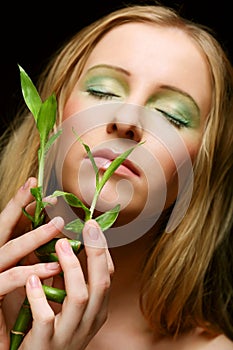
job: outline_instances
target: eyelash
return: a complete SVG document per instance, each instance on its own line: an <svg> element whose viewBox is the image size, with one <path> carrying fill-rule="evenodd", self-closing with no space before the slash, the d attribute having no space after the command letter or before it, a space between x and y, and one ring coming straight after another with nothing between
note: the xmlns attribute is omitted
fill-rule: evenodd
<svg viewBox="0 0 233 350"><path fill-rule="evenodd" d="M188 126L188 122L183 121L179 120L170 114L160 109L156 108L156 110L166 117L170 123L174 125L176 127L180 129Z"/></svg>
<svg viewBox="0 0 233 350"><path fill-rule="evenodd" d="M90 88L89 88L86 90L89 95L90 95L101 100L102 99L109 100L113 98L118 98L121 96L108 92L104 92ZM179 120L170 114L162 110L157 108L156 110L166 117L170 123L174 125L175 127L180 129L187 126L188 123L184 121Z"/></svg>
<svg viewBox="0 0 233 350"><path fill-rule="evenodd" d="M109 100L107 99L118 98L121 96L108 92L104 92L100 91L90 88L89 88L86 90L88 94L97 98L101 100L102 99Z"/></svg>

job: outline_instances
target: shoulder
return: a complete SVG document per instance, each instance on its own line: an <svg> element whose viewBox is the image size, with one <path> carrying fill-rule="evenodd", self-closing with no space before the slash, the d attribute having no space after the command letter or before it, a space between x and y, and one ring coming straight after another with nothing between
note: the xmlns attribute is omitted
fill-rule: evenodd
<svg viewBox="0 0 233 350"><path fill-rule="evenodd" d="M205 344L207 345L203 347L203 350L233 350L233 341L229 340L226 336L222 335L219 335L208 342L208 344Z"/></svg>
<svg viewBox="0 0 233 350"><path fill-rule="evenodd" d="M221 335L211 336L203 330L199 329L194 330L196 331L190 333L183 337L176 343L173 345L176 345L173 350L233 350L233 341L232 341L224 335Z"/></svg>

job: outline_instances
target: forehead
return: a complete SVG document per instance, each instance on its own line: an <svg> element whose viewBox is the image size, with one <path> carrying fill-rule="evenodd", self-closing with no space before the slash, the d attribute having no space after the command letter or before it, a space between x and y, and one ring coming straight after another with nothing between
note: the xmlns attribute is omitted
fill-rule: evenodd
<svg viewBox="0 0 233 350"><path fill-rule="evenodd" d="M171 56L170 51L174 57L174 55L187 58L192 59L197 58L201 61L204 61L204 56L200 49L188 35L188 34L181 29L169 26L160 26L155 24L134 22L130 23L122 24L112 29L104 35L93 50L90 58L96 58L100 55L104 58L110 56L114 60L113 54L116 60L120 60L120 59L130 55L136 59L141 59L142 55L144 58L144 63L148 62L152 53L152 58L155 58L165 54L165 56Z"/></svg>

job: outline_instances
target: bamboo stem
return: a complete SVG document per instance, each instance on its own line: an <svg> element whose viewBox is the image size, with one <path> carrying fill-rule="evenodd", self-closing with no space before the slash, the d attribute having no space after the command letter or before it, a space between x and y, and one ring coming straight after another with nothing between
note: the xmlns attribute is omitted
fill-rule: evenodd
<svg viewBox="0 0 233 350"><path fill-rule="evenodd" d="M32 319L31 311L29 303L27 298L26 297L22 305L15 323L13 329L11 330L10 339L11 343L10 344L10 350L17 350L21 343L27 331Z"/></svg>

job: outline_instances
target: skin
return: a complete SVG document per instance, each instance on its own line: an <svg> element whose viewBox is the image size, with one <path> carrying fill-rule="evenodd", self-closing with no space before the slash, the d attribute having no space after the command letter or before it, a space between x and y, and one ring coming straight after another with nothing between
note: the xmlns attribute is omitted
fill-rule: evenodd
<svg viewBox="0 0 233 350"><path fill-rule="evenodd" d="M104 237L94 221L89 221L83 232L87 245L88 268L89 272L88 281L88 288L79 262L70 247L65 238L59 240L56 249L59 259L59 264L55 263L36 264L28 265L32 263L34 256L29 255L35 249L58 235L64 224L63 218L59 217L45 225L13 240L9 240L12 233L18 222L25 220L22 214L22 208L28 205L32 200L30 188L36 186L36 179L30 178L26 184L18 191L1 214L0 218L1 236L1 246L0 251L1 265L0 283L1 287L0 330L0 350L9 349L9 343L8 334L14 323L18 309L24 301L25 293L20 287L26 285L26 290L33 314L33 327L26 337L22 344L22 349L43 349L48 348L55 349L83 349L88 341L96 332L106 318L106 307L110 277L114 269L111 259L107 250L103 248L95 249L89 247L92 240L96 246L104 246ZM41 286L40 279L47 279L59 273L63 269L67 291L67 298L62 307L62 313L55 314L47 302ZM27 266L15 266L16 262L28 255L28 259ZM72 320L67 333L68 320ZM78 292L76 286L77 282L79 286ZM43 337L43 343L39 342ZM76 332L78 326L80 331Z"/></svg>
<svg viewBox="0 0 233 350"><path fill-rule="evenodd" d="M75 349L102 350L109 349L160 350L175 349L183 350L212 349L233 349L232 344L223 336L209 338L199 329L174 341L170 339L161 339L156 333L152 334L141 314L138 304L139 272L148 247L151 243L151 235L147 234L132 243L111 249L111 258L106 247L105 239L97 224L92 220L86 224L83 234L86 246L85 251L77 259L66 244L66 238L59 240L56 249L59 259L60 265L49 269L47 264L29 264L25 266L15 266L18 261L43 243L58 235L64 224L61 218L55 224L45 225L18 238L11 240L12 233L26 225L20 209L31 202L30 187L35 186L35 179L30 179L26 186L22 187L0 216L1 257L0 292L1 298L4 302L0 315L0 350L8 349L6 332L15 317L15 300L22 301L24 297L22 290L14 290L26 284L26 292L30 302L34 320L32 328L24 339L21 349ZM108 81L107 85L116 100L143 107L171 110L182 109L182 119L188 114L191 125L180 128L171 124L187 147L191 160L195 159L200 142L204 122L210 107L211 88L207 65L199 50L184 33L175 29L164 29L150 25L134 23L115 28L103 38L93 51L85 67L82 75L66 104L64 111L64 122L76 113L103 102L85 90L88 76L92 81ZM114 140L116 146L121 138L137 141L146 139L143 150L152 154L160 160L163 167L168 188L167 206L173 200L176 192L176 179L174 179L174 161L167 151L158 144L152 135L141 128L137 115L133 113L128 125L124 124L124 113L118 113L106 126L102 126L83 135L83 140L92 147L103 143L106 139ZM64 272L67 297L60 310L55 313L46 300L38 278L45 279L57 275L61 268ZM86 154L77 142L69 151L65 160L62 179L66 190L81 194L76 181L72 181L72 176L77 175ZM118 179L126 178L133 186L138 186L143 198L148 194L145 180L149 175L149 165L143 168L144 172L140 177L127 176L124 169L111 179L101 201L112 192L114 201L115 186ZM133 217L142 209L140 198L135 194L132 201L125 207L124 213ZM77 154L75 162L71 163L72 156ZM156 187L151 189L156 193Z"/></svg>
<svg viewBox="0 0 233 350"><path fill-rule="evenodd" d="M67 121L70 117L88 108L94 109L97 104L124 103L112 115L104 126L99 126L100 122L96 117L96 126L81 135L82 139L92 150L108 141L113 149L124 151L123 145L119 139L130 140L136 142L146 141L141 148L137 150L129 157L139 169L139 176L126 176L119 174L113 175L104 188L102 198L99 202L100 209L106 210L110 208L104 204L110 202L114 204L124 202L123 194L116 191L116 184L119 179L126 178L133 187L133 194L121 212L118 222L123 224L125 220L131 220L143 210L149 191L152 198L160 197L158 194L162 184L153 180L157 170L152 165L148 154L158 161L163 170L166 184L167 195L165 207L169 206L177 196L177 188L176 165L172 156L160 141L160 135L156 135L156 123L160 113L160 118L167 121L161 127L165 135L170 132L171 137L180 139L187 149L190 159L194 160L200 144L204 121L208 113L210 105L211 87L205 60L200 52L184 33L178 30L156 28L152 25L128 24L115 29L105 36L92 52L85 66L82 74L64 108L63 120ZM82 198L86 203L90 203L94 190L94 180L95 176L90 162L83 161L87 154L78 141L71 147L64 162L62 176L62 184L64 189L73 193ZM85 174L92 172L92 176L80 178L77 186L77 177L83 165ZM141 109L129 110L131 105L145 107L147 115L143 117ZM183 161L182 151L174 141L179 160ZM136 38L134 34L140 26L140 31ZM155 210L154 205L149 212L154 214ZM178 45L182 46L182 50L177 50ZM153 118L151 113L158 112ZM82 124L81 117L78 125ZM163 114L168 112L169 116Z"/></svg>

